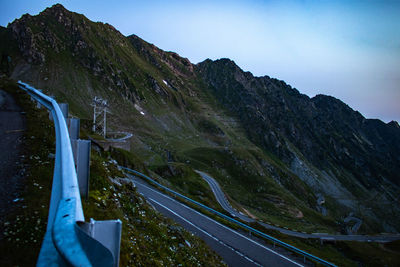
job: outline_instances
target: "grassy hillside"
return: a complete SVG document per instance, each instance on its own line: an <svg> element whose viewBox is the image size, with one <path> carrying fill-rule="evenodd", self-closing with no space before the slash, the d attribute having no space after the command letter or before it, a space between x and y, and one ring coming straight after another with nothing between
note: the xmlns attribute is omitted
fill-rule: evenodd
<svg viewBox="0 0 400 267"><path fill-rule="evenodd" d="M225 266L220 257L215 254L204 242L178 225L156 212L124 177L110 157L110 153L100 153L93 150L91 155L90 182L89 199L82 202L86 219L92 218L99 220L121 219L123 226L120 260L120 266L176 266L180 264L187 266ZM13 95L16 100L26 113L27 129L24 134L24 143L25 147L23 163L26 169L25 185L20 200L14 204L14 209L5 219L3 236L0 240L0 266L35 266L46 228L54 164L54 160L49 153L55 154L53 124L48 118L48 112L44 109L37 109L35 103L31 102L29 95L17 87L16 83L7 79L0 78L0 89L5 90ZM140 160L129 157L138 169L146 171Z"/></svg>
<svg viewBox="0 0 400 267"><path fill-rule="evenodd" d="M314 112L308 105L315 107L320 102L315 100L313 105L309 104L310 100L287 86L284 82L273 79L256 79L235 65L224 60L215 62L207 61L196 66L175 53L163 51L134 35L126 37L110 25L90 21L83 15L67 11L60 5L56 5L35 16L25 15L0 31L6 41L2 41L1 52L11 56L10 73L12 78L22 80L42 89L60 102L69 102L71 114L90 121L92 114L91 100L95 95L108 100L111 112L108 116L109 130L130 132L134 134L130 140L131 154L142 162L144 166L164 178L166 183L207 203L213 203L214 199L206 185L193 170L207 171L219 182L235 204L266 220L282 225L292 226L312 232L320 231L336 233L345 230L340 221L352 211L363 219L362 232L396 231L400 225L394 221L381 222L376 218L387 218L391 214L398 216L398 211L395 207L389 213L375 205L373 211L361 212L366 204L360 205L367 193L374 192L376 203L393 202L388 196L398 194L399 188L383 179L379 180L384 188L374 187L370 191L357 180L351 172L329 156L325 163L324 156L330 148L321 146L329 141L329 135L339 135L333 142L342 156L345 151L339 138L347 138L338 131L322 136L315 136L307 130L304 134L295 135L302 129L313 126L300 120L301 114ZM317 209L317 198L320 193L326 194L328 215L324 217ZM322 118L326 118L322 109L317 109L317 114ZM339 193L335 195L329 195L330 191Z"/></svg>

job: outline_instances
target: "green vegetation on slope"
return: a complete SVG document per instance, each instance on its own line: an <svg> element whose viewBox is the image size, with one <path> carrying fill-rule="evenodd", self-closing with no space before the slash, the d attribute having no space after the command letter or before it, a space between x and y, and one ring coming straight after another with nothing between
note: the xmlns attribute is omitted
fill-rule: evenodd
<svg viewBox="0 0 400 267"><path fill-rule="evenodd" d="M117 168L114 162L107 153L103 154L92 150L91 159L90 186L89 199L83 202L84 213L87 218L93 218L97 220L120 219L123 223L120 260L120 266L176 266L180 264L184 266L225 266L220 258L201 240L158 213L138 194L132 185ZM35 265L46 228L54 163L54 159L48 157L55 153L53 123L48 120L48 113L43 109L37 109L27 94L18 88L14 82L2 79L0 84L0 88L5 89L13 95L26 112L27 122L27 130L24 136L24 141L26 149L24 163L27 169L27 175L25 179L25 186L21 200L16 203L14 211L7 216L4 228L4 239L0 241L0 262L2 266L30 266ZM141 161L131 160L133 167L138 167Z"/></svg>
<svg viewBox="0 0 400 267"><path fill-rule="evenodd" d="M0 49L12 55L12 77L28 82L61 100L69 103L71 114L89 121L92 113L91 100L96 95L108 100L111 112L107 120L109 130L130 132L134 135L129 141L133 157L120 150L119 156L137 169L157 173L160 181L203 202L213 204L214 199L206 185L194 170L207 171L217 180L237 208L244 208L265 221L308 232L340 232L346 229L340 221L353 211L364 221L360 231L367 233L379 233L384 228L394 232L398 225L399 208L393 197L400 193L400 189L384 179L396 180L396 170L387 175L390 167L397 168L400 164L395 163L398 130L395 124L388 125L364 119L338 100L322 96L310 99L281 81L267 77L256 77L243 71L230 60L206 61L195 66L175 53L163 51L134 35L126 37L109 25L90 21L82 15L70 12L58 4L36 16L24 16L0 32L6 40ZM324 216L315 208L319 192L325 196L328 215ZM364 165L373 161L371 172ZM299 169L293 168L296 158ZM378 142L387 142L383 147Z"/></svg>
<svg viewBox="0 0 400 267"><path fill-rule="evenodd" d="M23 157L21 161L26 174L23 182L25 186L22 190L20 200L14 204L14 208L5 219L3 235L4 239L0 240L0 266L33 266L36 262L44 235L46 228L50 197L54 164L54 159L49 158L50 153L55 154L54 140L54 128L48 119L49 117L47 111L37 109L35 104L30 101L30 97L23 91L17 87L16 83L1 77L0 84L0 88L12 94L17 103L26 113L26 123L27 127L23 139L24 148Z"/></svg>
<svg viewBox="0 0 400 267"><path fill-rule="evenodd" d="M285 235L277 231L266 229L258 223L249 223L250 226L278 239L282 241L337 265L338 266L368 266L397 266L400 260L400 249L398 241L385 244L380 244L365 242L339 241L332 242L326 240L322 242L318 239L304 239ZM148 170L143 170L149 175L160 183L176 190L176 186L183 183L180 187L187 190L177 190L188 196L201 202L199 196L190 192L196 188L191 182L186 183L185 175L181 176L184 171L173 174L166 172L171 172L167 166L158 171L161 175L165 175L166 179L157 175ZM187 205L224 224L232 228L247 234L242 228L190 203L178 198L178 200L183 202ZM138 160L136 166L140 167L142 163L132 153L124 152L124 158L120 157L121 162L131 162L131 169L136 164L132 163ZM260 237L260 242L272 243L268 240L264 240ZM170 181L175 179L175 183ZM285 223L290 225L290 221ZM176 196L170 194L172 197Z"/></svg>
<svg viewBox="0 0 400 267"><path fill-rule="evenodd" d="M217 266L224 265L220 258L213 252L208 247L205 243L170 220L165 218L148 205L143 197L136 193L136 189L132 185L130 181L119 171L113 160L106 161L105 157L97 152L92 152L91 161L91 174L89 200L84 203L84 212L86 217L92 217L98 220L114 219L118 218L123 222L123 228L121 246L121 266L176 266L180 264L184 266Z"/></svg>
<svg viewBox="0 0 400 267"><path fill-rule="evenodd" d="M26 16L15 22L8 30L23 31L32 37L28 55L12 55L23 66L32 61L39 60L41 65L32 64L29 72L14 74L54 95L59 99L70 103L70 111L83 119L89 119L91 112L90 99L95 95L103 97L109 101L112 113L107 120L110 129L129 131L134 133L131 144L135 154L150 168L160 169L156 166L167 166L165 155L168 150L178 161L175 165L188 171L186 160L178 156L187 151L201 149L216 151L227 148L234 156L223 158L229 161L221 171L230 173L230 179L224 179L224 175L215 175L222 185L231 184L231 188L245 188L241 191L229 190L228 194L239 203L243 201L242 194L249 196L258 188L265 188L284 197L284 193L306 199L305 206L314 204L315 198L312 193L303 186L299 187L301 191L287 191L282 187L301 183L295 176L285 179L287 173L275 175L285 183L281 186L260 162L270 165L271 159L247 139L245 131L236 120L223 109L201 80L196 77L190 62L173 53L165 52L134 36L126 38L107 24L89 22L84 16L66 11L62 6L58 5L34 17ZM180 179L188 179L200 185L204 183L198 175L183 175ZM245 162L240 164L239 173L230 168L235 166L237 158ZM255 208L255 202L248 198L243 204ZM204 192L204 201L214 202L213 197ZM296 198L289 196L287 204L293 205ZM258 151L257 159L252 155L253 151ZM25 42L25 38L20 40L16 38L15 42ZM260 175L255 174L253 170L257 170ZM40 34L45 38L36 38ZM208 163L210 156L203 163ZM188 188L182 188L186 193ZM246 160L247 156L253 160Z"/></svg>

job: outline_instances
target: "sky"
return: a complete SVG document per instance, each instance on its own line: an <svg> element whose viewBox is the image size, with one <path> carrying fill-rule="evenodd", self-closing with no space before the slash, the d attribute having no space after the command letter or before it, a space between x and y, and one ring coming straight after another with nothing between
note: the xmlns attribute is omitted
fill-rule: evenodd
<svg viewBox="0 0 400 267"><path fill-rule="evenodd" d="M195 63L208 59L231 58L243 70L252 72L256 76L268 76L283 80L301 92L311 97L317 94L326 94L338 98L368 118L378 118L386 122L393 120L400 121L400 1L374 0L290 0L216 0L212 1L170 0L166 1L156 0L141 1L133 0L112 1L108 0L89 1L75 0L56 1L44 0L0 0L0 25L4 26L26 13L33 15L58 2L71 11L83 14L91 20L109 23L125 35L134 34L164 50L175 52Z"/></svg>

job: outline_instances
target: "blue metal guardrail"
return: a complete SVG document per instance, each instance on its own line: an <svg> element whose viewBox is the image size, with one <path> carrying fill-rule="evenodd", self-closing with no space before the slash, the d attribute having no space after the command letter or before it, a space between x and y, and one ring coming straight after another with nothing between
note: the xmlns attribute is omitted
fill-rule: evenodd
<svg viewBox="0 0 400 267"><path fill-rule="evenodd" d="M258 230L251 227L226 215L219 212L203 204L189 198L162 185L146 175L134 170L121 166L121 168L137 175L145 179L163 189L171 193L200 207L210 212L215 214L220 217L240 226L245 229L255 234L273 242L294 252L301 255L306 258L324 265L329 266L336 267L336 265L306 252L286 243L279 240Z"/></svg>
<svg viewBox="0 0 400 267"><path fill-rule="evenodd" d="M37 263L37 266L118 266L119 252L119 243L118 246L118 255L114 255L116 250L111 251L104 240L101 240L93 234L96 221L93 220L89 223L85 223L77 177L68 129L62 112L56 101L25 83L18 81L19 87L27 92L31 97L44 106L51 112L54 122L56 138L56 151L51 198L46 232L42 245ZM121 222L118 220L112 222L116 223L119 227L115 232L118 236L118 231L121 227ZM111 221L104 221L109 224Z"/></svg>

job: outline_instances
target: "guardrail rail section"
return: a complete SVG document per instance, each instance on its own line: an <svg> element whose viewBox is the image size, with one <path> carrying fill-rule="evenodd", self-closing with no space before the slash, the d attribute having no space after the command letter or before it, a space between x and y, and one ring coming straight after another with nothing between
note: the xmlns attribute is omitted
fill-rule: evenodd
<svg viewBox="0 0 400 267"><path fill-rule="evenodd" d="M47 227L36 266L118 266L122 225L120 220L97 221L90 218L90 222L85 222L82 206L81 195L86 198L88 194L88 188L90 145L90 141L79 139L79 119L73 118L68 119L68 104L58 104L54 99L25 83L18 81L19 87L28 93L33 100L37 101L37 108L43 106L47 108L54 123L56 138L56 151L54 172ZM67 126L66 119L68 121L69 129Z"/></svg>
<svg viewBox="0 0 400 267"><path fill-rule="evenodd" d="M304 261L307 258L312 261L321 264L325 266L330 266L335 267L337 266L332 263L324 260L318 257L308 253L293 246L277 239L260 231L249 226L226 215L219 212L205 205L183 195L163 185L162 185L146 175L139 172L126 167L120 166L123 169L143 178L153 184L180 198L185 200L220 217L233 223L252 233L268 240L272 242L275 247L275 243L276 244L304 257Z"/></svg>

